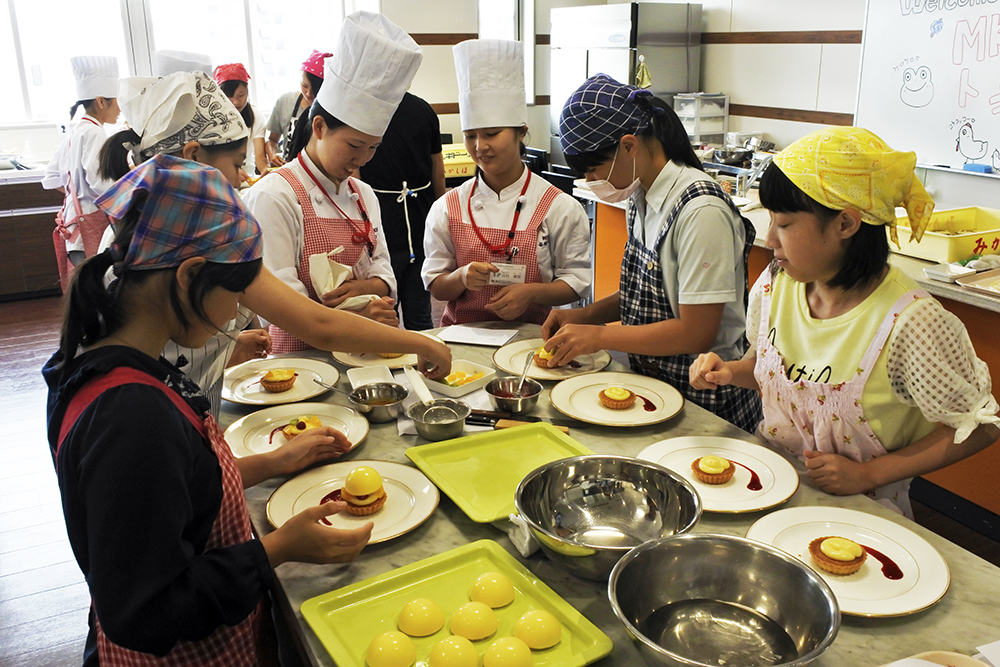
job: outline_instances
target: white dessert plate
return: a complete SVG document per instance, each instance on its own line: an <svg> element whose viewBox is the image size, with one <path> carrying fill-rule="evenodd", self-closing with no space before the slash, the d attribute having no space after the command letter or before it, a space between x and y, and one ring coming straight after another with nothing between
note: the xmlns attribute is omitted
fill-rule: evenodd
<svg viewBox="0 0 1000 667"><path fill-rule="evenodd" d="M872 514L836 507L808 506L783 509L766 515L751 526L745 537L770 544L798 558L815 569L832 588L843 614L870 617L891 617L916 613L933 605L944 596L950 585L950 571L942 556L930 543L903 526ZM861 544L868 552L868 557L857 573L840 576L828 573L816 566L808 551L809 542L825 535L843 537ZM891 564L897 565L901 578L891 578ZM889 562L885 566L872 550L876 551Z"/></svg>
<svg viewBox="0 0 1000 667"><path fill-rule="evenodd" d="M781 455L759 444L736 439L714 436L686 436L664 440L653 444L640 451L637 458L660 464L676 472L691 482L699 493L705 511L724 513L750 512L770 508L784 502L794 494L799 484L799 477L791 463ZM692 463L698 458L711 455L722 457L738 464L732 479L723 484L709 484L698 480L692 470Z"/></svg>
<svg viewBox="0 0 1000 667"><path fill-rule="evenodd" d="M373 352L353 353L335 351L331 353L335 360L349 367L365 367L382 366L392 369L400 369L408 365L416 366L418 362L418 356L414 354L405 354L399 357L391 358L384 358ZM440 338L434 335L420 332L421 334L440 342L444 343Z"/></svg>
<svg viewBox="0 0 1000 667"><path fill-rule="evenodd" d="M343 487L347 475L354 469L363 465L373 468L381 475L386 495L386 502L382 509L370 516L357 516L342 511L327 518L334 528L353 529L372 521L374 526L369 545L397 537L416 528L432 515L439 502L439 490L421 471L413 467L393 462L356 460L335 463L311 469L287 481L276 489L267 502L266 511L269 522L276 528L293 516L310 507L321 504L325 497Z"/></svg>
<svg viewBox="0 0 1000 667"><path fill-rule="evenodd" d="M286 442L283 435L273 431L288 424L291 419L303 416L318 416L323 426L330 426L345 434L355 449L369 433L369 425L366 419L354 410L343 406L325 403L298 403L268 408L255 412L236 421L225 432L225 437L236 458L272 451Z"/></svg>
<svg viewBox="0 0 1000 667"><path fill-rule="evenodd" d="M672 386L660 380L637 374L622 372L597 372L566 379L554 386L549 395L553 406L565 415L589 423L608 426L623 427L648 425L668 420L679 413L684 403L683 396ZM600 391L611 386L622 387L638 395L635 403L626 409L616 410L605 407L599 397Z"/></svg>
<svg viewBox="0 0 1000 667"><path fill-rule="evenodd" d="M611 356L605 349L593 354L581 355L568 364L557 368L542 368L533 363L529 366L527 377L539 380L563 380L568 378L601 371L611 363ZM493 355L493 363L502 370L508 373L519 376L522 371L528 351L535 352L545 343L542 338L515 341L497 349Z"/></svg>
<svg viewBox="0 0 1000 667"><path fill-rule="evenodd" d="M222 392L222 398L231 402L252 405L278 405L305 400L320 395L328 390L316 383L314 379L333 386L340 380L340 372L334 365L314 359L290 357L276 357L267 359L251 360L225 370ZM296 382L288 391L275 393L267 392L260 384L260 380L266 372L274 369L293 369L297 374Z"/></svg>

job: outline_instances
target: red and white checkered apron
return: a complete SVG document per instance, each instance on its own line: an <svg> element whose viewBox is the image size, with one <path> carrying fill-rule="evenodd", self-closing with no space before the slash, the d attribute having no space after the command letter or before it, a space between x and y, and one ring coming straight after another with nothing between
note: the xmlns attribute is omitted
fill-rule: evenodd
<svg viewBox="0 0 1000 667"><path fill-rule="evenodd" d="M507 258L503 253L492 254L477 235L471 224L463 219L459 189L455 189L446 194L446 201L449 219L449 231L455 245L457 266L461 267L473 262L486 262L495 263ZM519 249L515 262L526 265L525 283L542 283L537 257L538 229L547 214L552 203L562 191L550 185L541 197L526 227L516 230L511 244ZM489 285L478 292L466 290L456 299L448 302L441 320L441 326L473 322L498 321L503 320L485 306L503 286L499 285ZM550 307L533 304L520 316L519 321L543 324L550 311ZM507 239L508 229L481 228L479 231L492 246L501 244Z"/></svg>
<svg viewBox="0 0 1000 667"><path fill-rule="evenodd" d="M161 381L142 371L132 368L122 367L88 381L72 399L62 423L57 449L84 410L105 390L125 384L142 384L159 388L209 442L221 465L223 498L205 548L212 549L241 544L253 539L240 473L221 429L209 412L201 419L184 400ZM170 652L162 658L126 649L111 642L103 632L95 613L99 660L102 667L177 666L222 667L251 667L257 664L256 647L261 625L262 601L247 618L234 627L221 626L208 637L197 642L179 641Z"/></svg>
<svg viewBox="0 0 1000 667"><path fill-rule="evenodd" d="M315 212L309 195L302 183L290 169L283 167L274 172L285 178L294 191L303 213L303 249L297 272L298 278L306 287L309 297L319 303L320 300L313 287L309 273L309 255L327 253L339 246L344 246L344 251L336 257L338 262L352 267L367 249L366 243L356 243L353 239L354 229L346 218L320 218ZM269 330L272 340L272 350L274 354L312 349L309 345L291 335L274 325L270 325ZM352 177L346 181L352 193L358 194L357 204L360 211L369 214ZM369 230L368 236L373 252L377 245L377 238L373 225Z"/></svg>
<svg viewBox="0 0 1000 667"><path fill-rule="evenodd" d="M66 241L74 242L82 236L85 256L89 258L97 253L103 233L110 223L107 215L100 209L84 215L74 188L74 180L71 173L68 175L65 199L72 202L77 216L73 220L66 222L63 213L65 206L56 215L56 225L53 231L53 240L62 291L66 293L73 267L69 259L66 247Z"/></svg>

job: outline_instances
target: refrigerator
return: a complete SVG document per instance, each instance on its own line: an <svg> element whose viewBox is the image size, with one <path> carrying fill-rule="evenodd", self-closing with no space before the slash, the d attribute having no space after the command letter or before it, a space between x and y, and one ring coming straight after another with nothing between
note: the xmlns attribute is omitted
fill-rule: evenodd
<svg viewBox="0 0 1000 667"><path fill-rule="evenodd" d="M559 141L559 116L565 101L573 91L588 78L599 73L604 73L621 82L635 84L635 71L641 54L652 78L651 92L669 102L673 94L697 91L699 87L701 52L701 5L651 2L634 2L615 4L557 8L551 9L551 76L550 89L551 163L564 165L564 158Z"/></svg>

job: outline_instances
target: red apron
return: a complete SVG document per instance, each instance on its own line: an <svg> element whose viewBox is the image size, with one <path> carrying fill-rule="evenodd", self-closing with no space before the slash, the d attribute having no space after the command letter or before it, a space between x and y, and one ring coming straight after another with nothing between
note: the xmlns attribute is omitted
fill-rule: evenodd
<svg viewBox="0 0 1000 667"><path fill-rule="evenodd" d="M177 394L151 375L133 368L121 367L87 382L76 394L70 403L62 422L56 452L83 411L105 390L125 384L142 384L159 388L209 442L221 465L223 498L205 548L210 549L241 544L253 539L240 473L222 431L209 412L200 419L191 407ZM251 667L257 664L256 646L260 631L263 600L247 618L234 627L221 626L208 637L198 642L178 641L170 652L162 658L126 649L111 642L105 635L95 614L99 661L103 667L187 666L212 667Z"/></svg>
<svg viewBox="0 0 1000 667"><path fill-rule="evenodd" d="M351 266L355 265L363 252L367 252L368 244L353 241L354 233L350 221L345 218L322 218L317 216L309 195L302 183L289 168L284 167L274 171L287 181L294 191L303 213L303 249L297 272L298 278L305 286L309 297L317 302L321 301L313 288L309 272L309 255L327 253L339 246L344 246L344 251L337 256L337 262ZM269 330L272 340L272 353L275 354L312 349L310 346L274 325L270 325ZM357 206L367 216L368 212L352 178L348 178L347 183L352 193L358 194ZM377 247L377 238L373 226L368 231L368 241L371 245L372 251Z"/></svg>
<svg viewBox="0 0 1000 667"><path fill-rule="evenodd" d="M447 193L446 199L449 221L449 231L455 247L457 265L461 267L473 262L496 262L505 255L492 253L478 236L470 223L463 220L459 189L454 189ZM525 264L525 283L542 283L537 259L538 229L547 214L552 203L562 191L550 185L546 190L537 205L527 226L523 229L516 230L511 244L519 249L516 259L518 264ZM478 292L466 290L456 299L448 302L441 320L441 326L473 322L502 321L501 317L485 307L503 285L489 285ZM550 307L533 304L519 317L519 321L543 324L550 311ZM490 244L498 245L504 242L508 234L506 229L480 228L480 232Z"/></svg>
<svg viewBox="0 0 1000 667"><path fill-rule="evenodd" d="M68 222L64 219L63 211L66 204L56 215L56 226L53 231L53 239L62 292L66 293L73 268L66 247L66 241L74 242L82 236L85 256L89 258L97 253L103 233L110 223L107 215L99 209L85 215L75 192L73 175L69 173L67 182L65 200L71 201L77 216Z"/></svg>

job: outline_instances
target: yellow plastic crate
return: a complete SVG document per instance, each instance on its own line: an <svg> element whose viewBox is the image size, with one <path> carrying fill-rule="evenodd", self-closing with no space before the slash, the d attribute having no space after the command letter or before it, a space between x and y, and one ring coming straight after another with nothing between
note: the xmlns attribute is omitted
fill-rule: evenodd
<svg viewBox="0 0 1000 667"><path fill-rule="evenodd" d="M919 243L909 241L910 229L906 224L909 220L904 216L898 218L898 235L901 246L898 250L890 240L890 247L894 252L937 262L952 262L969 258L974 255L987 255L1000 253L1000 210L978 207L935 211L928 227Z"/></svg>

